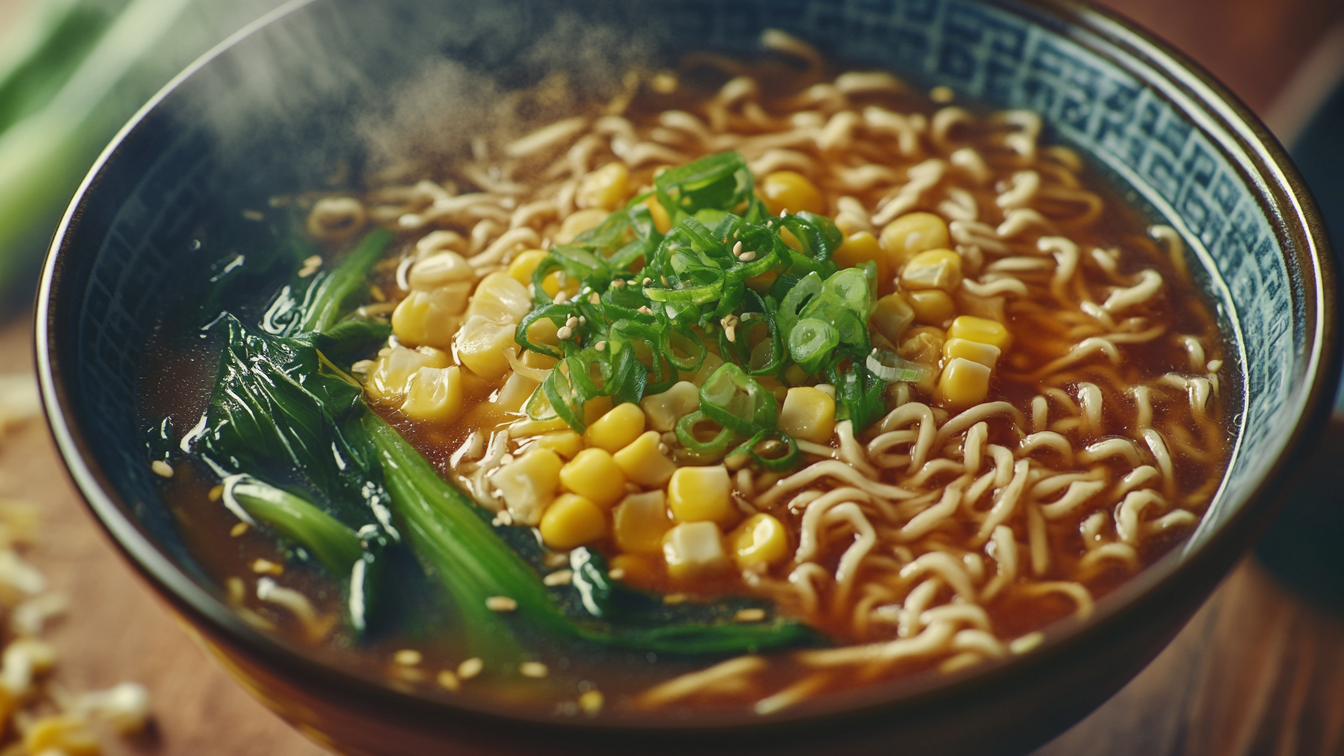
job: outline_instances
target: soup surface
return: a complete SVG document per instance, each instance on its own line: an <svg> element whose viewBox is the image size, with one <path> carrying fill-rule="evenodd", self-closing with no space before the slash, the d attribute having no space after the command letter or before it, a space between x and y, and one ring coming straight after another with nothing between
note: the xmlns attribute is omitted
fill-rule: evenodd
<svg viewBox="0 0 1344 756"><path fill-rule="evenodd" d="M221 249L217 295L204 305L205 334L169 323L145 384L152 450L173 468L164 483L190 546L246 617L353 668L438 696L466 696L568 716L614 717L660 709L778 712L837 688L953 671L1034 649L1050 622L1090 614L1096 601L1191 533L1221 482L1229 441L1230 378L1215 317L1192 283L1179 236L1144 219L1100 184L1077 153L1042 141L1042 120L1030 111L984 112L939 89L926 98L884 72L836 72L793 40L775 39L778 54L756 64L691 55L678 71L630 74L625 91L604 104L581 105L558 80L522 97L570 104L563 118L476 140L461 159L367 176L361 189L278 198L254 225L298 216L304 227L259 260L223 253L234 231L202 233ZM185 372L200 392L173 390Z"/></svg>

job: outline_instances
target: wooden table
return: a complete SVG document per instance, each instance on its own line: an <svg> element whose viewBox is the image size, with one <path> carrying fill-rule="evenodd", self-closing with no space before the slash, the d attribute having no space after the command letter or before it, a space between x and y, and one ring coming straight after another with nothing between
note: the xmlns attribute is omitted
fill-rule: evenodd
<svg viewBox="0 0 1344 756"><path fill-rule="evenodd" d="M1135 680L1083 722L1037 752L1037 756L1173 754L1330 754L1344 752L1344 621L1297 601L1249 560L1238 567L1165 652ZM103 688L125 679L146 683L153 695L156 724L146 735L130 740L109 740L106 753L118 755L218 754L306 756L324 753L253 701L188 640L161 602L135 576L91 520L66 476L43 423L35 422L0 440L0 495L40 502L46 511L45 537L30 555L56 588L71 596L72 614L49 634L61 654L57 680L71 690ZM1333 24L1344 20L1344 4L1336 0L1109 0L1109 4L1158 32L1218 74L1253 107L1263 112L1271 106L1284 83ZM0 330L0 353L17 355L5 372L20 372L30 367L29 322L20 316ZM0 31L27 0L0 0Z"/></svg>

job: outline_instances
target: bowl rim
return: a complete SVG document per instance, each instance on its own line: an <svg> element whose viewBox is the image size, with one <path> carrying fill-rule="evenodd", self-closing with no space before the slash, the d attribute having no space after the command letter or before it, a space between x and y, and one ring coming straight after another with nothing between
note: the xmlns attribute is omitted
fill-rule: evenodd
<svg viewBox="0 0 1344 756"><path fill-rule="evenodd" d="M501 723L567 730L713 732L808 724L823 718L888 712L934 695L950 695L1001 676L1033 659L1041 662L1106 629L1142 597L1210 568L1218 579L1277 511L1287 479L1323 426L1333 403L1340 367L1336 322L1336 275L1319 210L1284 148L1246 105L1200 65L1121 14L1077 0L979 0L1048 28L1100 55L1137 77L1209 135L1226 135L1219 148L1241 154L1251 163L1237 166L1245 179L1258 185L1257 213L1268 214L1281 247L1296 253L1299 270L1312 273L1313 285L1301 292L1305 320L1315 320L1303 369L1306 391L1296 423L1282 443L1282 451L1239 508L1192 550L1174 549L1101 599L1088 619L1066 618L1045 628L1046 641L1024 655L976 666L961 673L920 680L899 679L824 696L822 705L806 705L764 718L741 712L731 721L687 722L647 717L597 722L504 712L503 706L427 697L396 689L383 680L326 664L320 657L248 625L155 546L123 512L119 496L104 475L76 417L62 369L58 304L71 296L58 290L64 271L76 253L67 244L80 221L84 202L131 134L187 79L248 37L284 17L324 0L291 0L226 38L172 79L127 122L101 154L81 184L56 229L43 267L35 308L34 333L39 383L46 419L69 474L93 514L125 559L179 611L208 628L207 636L222 637L289 674L404 709L464 714Z"/></svg>

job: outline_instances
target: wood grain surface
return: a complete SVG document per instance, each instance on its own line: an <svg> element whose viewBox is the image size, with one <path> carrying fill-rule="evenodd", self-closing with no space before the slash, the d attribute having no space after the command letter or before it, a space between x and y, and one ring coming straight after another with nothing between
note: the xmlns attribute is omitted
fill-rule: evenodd
<svg viewBox="0 0 1344 756"><path fill-rule="evenodd" d="M1037 756L1133 756L1155 754L1275 755L1344 753L1344 620L1301 603L1248 560L1238 567L1165 652L1135 680L1083 722L1037 752ZM29 555L55 587L71 596L71 612L49 635L61 654L55 680L74 691L106 687L126 679L147 684L152 696L156 722L148 733L130 740L108 739L106 751L113 756L211 754L250 756L307 756L324 753L252 700L195 646L163 605L133 573L92 520L66 477L44 424L36 421L0 440L0 495L40 502L45 512L44 538ZM1344 18L1344 1L1330 0L1111 0L1107 4L1151 28L1207 66L1255 109L1267 109L1289 75L1333 24ZM30 322L19 316L0 328L0 353L12 355L5 372L30 370ZM16 15L26 0L0 0L0 32Z"/></svg>

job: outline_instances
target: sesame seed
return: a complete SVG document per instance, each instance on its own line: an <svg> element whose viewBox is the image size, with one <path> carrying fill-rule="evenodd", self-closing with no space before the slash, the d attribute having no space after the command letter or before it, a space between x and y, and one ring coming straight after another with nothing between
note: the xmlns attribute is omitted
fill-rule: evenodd
<svg viewBox="0 0 1344 756"><path fill-rule="evenodd" d="M484 666L483 661L477 657L472 657L462 662L457 669L457 677L464 681L475 677L480 674Z"/></svg>
<svg viewBox="0 0 1344 756"><path fill-rule="evenodd" d="M625 286L627 282L623 279L616 278L612 281L611 285L613 288L617 288Z"/></svg>
<svg viewBox="0 0 1344 756"><path fill-rule="evenodd" d="M512 612L518 607L517 601L509 597L503 596L492 596L487 598L485 604L488 609L495 612Z"/></svg>
<svg viewBox="0 0 1344 756"><path fill-rule="evenodd" d="M600 304L600 295L594 291L589 297L589 302L594 305Z"/></svg>
<svg viewBox="0 0 1344 756"><path fill-rule="evenodd" d="M454 692L460 690L460 680L454 672L447 670L443 670L438 673L436 680L441 687L447 690Z"/></svg>
<svg viewBox="0 0 1344 756"><path fill-rule="evenodd" d="M577 316L571 316L566 320L566 325L572 329L578 325L578 320Z"/></svg>
<svg viewBox="0 0 1344 756"><path fill-rule="evenodd" d="M600 713L603 707L604 701L604 695L599 691L594 689L586 691L579 696L578 703L580 708L586 716L593 717Z"/></svg>
<svg viewBox="0 0 1344 756"><path fill-rule="evenodd" d="M750 262L756 259L756 252L752 251L747 251L742 254L739 259L743 262Z"/></svg>
<svg viewBox="0 0 1344 756"><path fill-rule="evenodd" d="M254 573L261 574L266 574L278 576L283 574L283 566L262 558L257 558L252 564L251 568Z"/></svg>
<svg viewBox="0 0 1344 756"><path fill-rule="evenodd" d="M551 587L571 584L573 575L572 570L564 569L549 573L543 577L543 584Z"/></svg>
<svg viewBox="0 0 1344 756"><path fill-rule="evenodd" d="M174 473L173 467L167 463L161 460L154 460L151 464L151 470L157 475L166 479L172 477Z"/></svg>
<svg viewBox="0 0 1344 756"><path fill-rule="evenodd" d="M645 277L642 281L642 285L646 286L649 285L652 281L652 279L648 277Z"/></svg>
<svg viewBox="0 0 1344 756"><path fill-rule="evenodd" d="M546 665L539 662L525 662L520 665L519 670L522 675L531 678L544 678L548 675L549 671Z"/></svg>
<svg viewBox="0 0 1344 756"><path fill-rule="evenodd" d="M224 490L224 485L215 485L208 492L207 497L210 502L218 502L222 497Z"/></svg>
<svg viewBox="0 0 1344 756"><path fill-rule="evenodd" d="M653 315L653 311L647 306L642 306L636 311L645 314Z"/></svg>
<svg viewBox="0 0 1344 756"><path fill-rule="evenodd" d="M582 325L586 324L586 316L579 315L578 319L580 325Z"/></svg>
<svg viewBox="0 0 1344 756"><path fill-rule="evenodd" d="M669 446L665 443L660 442L658 446L658 451L662 454L667 455L670 451Z"/></svg>
<svg viewBox="0 0 1344 756"><path fill-rule="evenodd" d="M561 340L567 340L571 338L573 334L572 326L563 326L557 330L557 337Z"/></svg>
<svg viewBox="0 0 1344 756"><path fill-rule="evenodd" d="M665 605L676 605L684 603L688 598L686 594L682 593L672 593L670 594L665 594L662 600Z"/></svg>
<svg viewBox="0 0 1344 756"><path fill-rule="evenodd" d="M393 656L393 660L396 664L406 666L415 666L421 663L423 657L420 651L413 649L403 649L396 652Z"/></svg>
<svg viewBox="0 0 1344 756"><path fill-rule="evenodd" d="M244 534L248 531L249 527L248 523L244 522L237 522L231 529L229 534L233 537L238 537Z"/></svg>
<svg viewBox="0 0 1344 756"><path fill-rule="evenodd" d="M732 249L733 256L737 256L742 254L742 241L737 241Z"/></svg>
<svg viewBox="0 0 1344 756"><path fill-rule="evenodd" d="M729 325L724 328L726 338L730 343L735 343L735 326Z"/></svg>
<svg viewBox="0 0 1344 756"><path fill-rule="evenodd" d="M621 568L613 568L608 571L608 577L614 580L623 580L626 576L626 571Z"/></svg>
<svg viewBox="0 0 1344 756"><path fill-rule="evenodd" d="M565 291L559 291L556 295L552 301L557 304L562 304L568 301L568 295Z"/></svg>
<svg viewBox="0 0 1344 756"><path fill-rule="evenodd" d="M765 610L760 608L749 608L740 610L734 615L734 621L741 622L758 622L764 620L766 616Z"/></svg>
<svg viewBox="0 0 1344 756"><path fill-rule="evenodd" d="M599 341L595 346L596 351L605 351L607 345L607 341Z"/></svg>
<svg viewBox="0 0 1344 756"><path fill-rule="evenodd" d="M787 216L787 209L782 209L779 215L780 218L786 218Z"/></svg>

